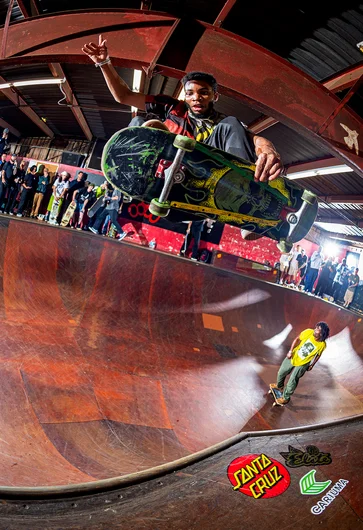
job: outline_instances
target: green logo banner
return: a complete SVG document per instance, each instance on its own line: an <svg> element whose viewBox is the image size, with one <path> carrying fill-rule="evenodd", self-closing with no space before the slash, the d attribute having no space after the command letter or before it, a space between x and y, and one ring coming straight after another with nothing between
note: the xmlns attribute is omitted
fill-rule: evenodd
<svg viewBox="0 0 363 530"><path fill-rule="evenodd" d="M326 490L328 486L333 482L330 480L323 482L319 482L315 481L315 476L316 470L312 470L309 472L300 479L300 490L302 494L307 495L316 495L321 493Z"/></svg>

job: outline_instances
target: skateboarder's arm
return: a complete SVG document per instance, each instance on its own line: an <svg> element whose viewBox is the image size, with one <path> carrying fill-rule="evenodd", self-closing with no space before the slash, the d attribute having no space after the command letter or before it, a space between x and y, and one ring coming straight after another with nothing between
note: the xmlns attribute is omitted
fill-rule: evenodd
<svg viewBox="0 0 363 530"><path fill-rule="evenodd" d="M313 360L313 361L308 368L308 371L311 371L320 358L320 355L316 355Z"/></svg>
<svg viewBox="0 0 363 530"><path fill-rule="evenodd" d="M98 44L91 42L83 46L82 50L101 70L108 87L112 95L117 102L135 107L141 110L145 110L145 94L138 93L131 90L123 79L119 75L111 63L106 44L107 41L103 39L102 35L99 35L99 40Z"/></svg>
<svg viewBox="0 0 363 530"><path fill-rule="evenodd" d="M293 349L299 345L301 341L300 340L299 336L297 337L296 337L292 344L290 349L287 354L287 358L291 359L290 358L292 357L292 353Z"/></svg>
<svg viewBox="0 0 363 530"><path fill-rule="evenodd" d="M75 190L75 192L73 194L72 198L72 202L75 202L76 201L76 197L79 191L80 190Z"/></svg>
<svg viewBox="0 0 363 530"><path fill-rule="evenodd" d="M255 149L255 152L257 157L255 175L255 180L264 181L274 180L281 174L283 167L279 153L276 150L272 142L265 138L257 135L253 135L252 138Z"/></svg>

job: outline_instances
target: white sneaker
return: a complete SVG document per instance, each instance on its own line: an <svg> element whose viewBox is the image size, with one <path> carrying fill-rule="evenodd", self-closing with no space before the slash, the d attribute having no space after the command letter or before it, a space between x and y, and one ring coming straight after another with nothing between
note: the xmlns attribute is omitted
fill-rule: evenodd
<svg viewBox="0 0 363 530"><path fill-rule="evenodd" d="M18 213L17 216L18 217L22 217L22 214Z"/></svg>
<svg viewBox="0 0 363 530"><path fill-rule="evenodd" d="M98 234L98 232L95 228L91 227L89 229L92 233L97 234Z"/></svg>
<svg viewBox="0 0 363 530"><path fill-rule="evenodd" d="M189 258L193 261L197 261L197 258L190 257L192 258Z"/></svg>
<svg viewBox="0 0 363 530"><path fill-rule="evenodd" d="M127 233L125 232L123 232L123 233L119 235L118 240L119 241L121 241L126 237Z"/></svg>
<svg viewBox="0 0 363 530"><path fill-rule="evenodd" d="M10 212L10 215L14 216L14 213L12 212Z"/></svg>

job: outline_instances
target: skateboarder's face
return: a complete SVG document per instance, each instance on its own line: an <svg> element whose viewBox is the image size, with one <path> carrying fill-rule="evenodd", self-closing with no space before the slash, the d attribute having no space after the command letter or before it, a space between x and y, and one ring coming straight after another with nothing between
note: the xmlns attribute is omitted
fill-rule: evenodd
<svg viewBox="0 0 363 530"><path fill-rule="evenodd" d="M218 100L218 94L214 92L212 88L209 84L204 81L193 81L193 80L186 83L185 88L185 101L190 110L195 116L200 117L208 116L212 110L214 102Z"/></svg>
<svg viewBox="0 0 363 530"><path fill-rule="evenodd" d="M313 334L316 341L317 339L318 343L321 339L322 333L321 327L320 326L316 326L314 330L314 334Z"/></svg>

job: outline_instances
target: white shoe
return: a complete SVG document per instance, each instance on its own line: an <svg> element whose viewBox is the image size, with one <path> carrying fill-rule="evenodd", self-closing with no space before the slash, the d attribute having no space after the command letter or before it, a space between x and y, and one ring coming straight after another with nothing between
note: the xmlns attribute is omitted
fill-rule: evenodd
<svg viewBox="0 0 363 530"><path fill-rule="evenodd" d="M126 237L127 233L125 232L123 232L123 233L119 235L118 240L119 241L121 241Z"/></svg>
<svg viewBox="0 0 363 530"><path fill-rule="evenodd" d="M22 214L18 213L17 216L18 217L22 217Z"/></svg>
<svg viewBox="0 0 363 530"><path fill-rule="evenodd" d="M192 258L189 258L193 261L197 261L197 258L190 257Z"/></svg>
<svg viewBox="0 0 363 530"><path fill-rule="evenodd" d="M91 227L89 229L92 233L97 234L98 234L98 232L95 228Z"/></svg>

